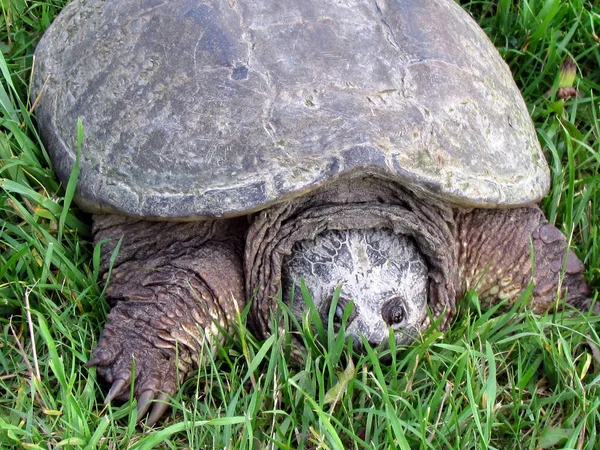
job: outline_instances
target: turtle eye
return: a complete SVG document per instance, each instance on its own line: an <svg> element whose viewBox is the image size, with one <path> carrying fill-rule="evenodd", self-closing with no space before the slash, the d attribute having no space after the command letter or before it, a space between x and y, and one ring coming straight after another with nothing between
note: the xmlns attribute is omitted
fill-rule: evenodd
<svg viewBox="0 0 600 450"><path fill-rule="evenodd" d="M336 325L341 325L344 313L347 306L350 302L350 300L342 296L341 295L338 299L333 316L333 320ZM331 296L328 300L327 304L329 308L331 307L333 296ZM348 320L348 324L354 314L352 313L350 318Z"/></svg>
<svg viewBox="0 0 600 450"><path fill-rule="evenodd" d="M351 301L344 297L340 296L338 299L335 311L334 317L334 321L339 324L341 324L346 306L350 303L350 302Z"/></svg>
<svg viewBox="0 0 600 450"><path fill-rule="evenodd" d="M344 309L339 303L338 303L336 307L334 318L334 321L341 323L343 317Z"/></svg>
<svg viewBox="0 0 600 450"><path fill-rule="evenodd" d="M406 313L403 299L399 297L393 297L384 303L382 307L381 313L384 320L389 326L397 325L403 322L406 317Z"/></svg>

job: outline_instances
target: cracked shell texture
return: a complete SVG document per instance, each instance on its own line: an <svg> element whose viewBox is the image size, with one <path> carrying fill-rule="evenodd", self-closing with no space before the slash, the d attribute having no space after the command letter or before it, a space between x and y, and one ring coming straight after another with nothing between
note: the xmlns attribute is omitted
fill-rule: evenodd
<svg viewBox="0 0 600 450"><path fill-rule="evenodd" d="M35 91L42 94L37 111L40 131L60 177L67 181L77 155L77 118L83 119L84 134L76 199L82 208L94 212L117 212L140 217L184 219L230 216L250 212L310 191L341 177L367 173L394 179L434 198L459 205L497 207L535 203L548 189L549 171L524 103L505 63L477 24L451 0L245 0L198 1L194 0L73 0L45 34L36 51Z"/></svg>

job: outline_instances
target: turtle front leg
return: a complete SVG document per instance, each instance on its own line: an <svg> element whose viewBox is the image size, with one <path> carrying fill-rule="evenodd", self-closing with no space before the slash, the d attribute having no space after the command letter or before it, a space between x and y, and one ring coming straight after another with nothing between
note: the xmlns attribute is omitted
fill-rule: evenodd
<svg viewBox="0 0 600 450"><path fill-rule="evenodd" d="M145 414L153 400L158 399L146 424L153 425L167 409L166 400L174 394L191 369L198 367L206 351L215 351L217 343L235 322L236 311L243 308L245 303L242 261L242 224L235 220L230 221L181 223L136 221L115 216L95 216L95 242L108 239L103 250L102 270L107 271L111 253L119 239L124 237L105 295L112 307L106 324L88 366L97 366L98 373L112 385L105 401L128 400L132 381L134 395L138 401L138 419ZM130 371L135 366L134 377Z"/></svg>
<svg viewBox="0 0 600 450"><path fill-rule="evenodd" d="M573 252L567 249L567 240L561 232L547 221L540 209L534 206L507 210L491 210L477 209L456 214L459 270L464 292L468 289L476 289L484 306L491 306L501 300L510 299L516 300L520 292L527 287L533 274L534 285L532 310L539 313L555 308L558 290L562 296L566 292L567 302L583 311L588 311L592 305L589 289L583 277L584 266ZM596 304L594 310L600 314L600 305ZM533 271L531 255L533 247Z"/></svg>

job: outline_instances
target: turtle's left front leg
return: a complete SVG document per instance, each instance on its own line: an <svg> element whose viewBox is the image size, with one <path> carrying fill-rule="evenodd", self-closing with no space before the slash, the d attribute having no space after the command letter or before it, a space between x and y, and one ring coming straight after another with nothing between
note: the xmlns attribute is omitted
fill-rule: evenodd
<svg viewBox="0 0 600 450"><path fill-rule="evenodd" d="M458 255L460 278L463 284L461 292L471 289L476 290L483 305L491 306L504 299L516 299L533 278L535 284L533 292L532 308L537 314L558 307L556 302L566 294L568 303L583 311L588 311L592 306L591 292L583 277L584 266L574 253L567 248L567 240L561 232L547 221L539 208L533 206L506 210L492 210L476 209L466 212L459 212L456 217L457 227ZM595 303L594 310L600 314L600 305Z"/></svg>

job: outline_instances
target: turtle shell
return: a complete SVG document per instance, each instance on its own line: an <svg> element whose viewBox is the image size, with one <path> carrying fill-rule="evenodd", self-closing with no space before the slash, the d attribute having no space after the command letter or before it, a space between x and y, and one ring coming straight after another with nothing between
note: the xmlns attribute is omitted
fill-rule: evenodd
<svg viewBox="0 0 600 450"><path fill-rule="evenodd" d="M478 25L452 0L245 0L146 0L75 0L65 8L41 40L36 51L34 89L40 97L36 111L41 135L61 179L68 180L78 153L77 120L82 119L84 134L79 160L79 179L76 199L81 207L92 212L115 212L139 217L184 219L231 216L250 212L313 190L342 177L368 173L398 181L433 198L459 205L487 207L515 206L537 202L549 187L549 171L523 100L505 63Z"/></svg>

